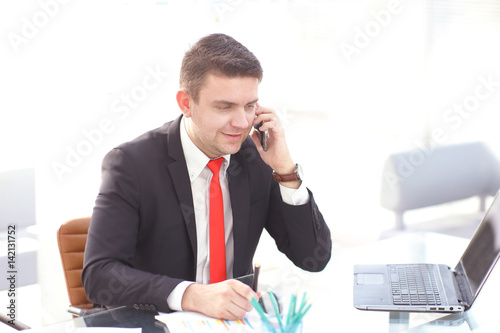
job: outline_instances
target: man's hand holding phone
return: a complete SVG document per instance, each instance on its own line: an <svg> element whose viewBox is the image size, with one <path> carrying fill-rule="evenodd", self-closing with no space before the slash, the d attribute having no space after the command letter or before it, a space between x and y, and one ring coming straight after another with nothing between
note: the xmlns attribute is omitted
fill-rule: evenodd
<svg viewBox="0 0 500 333"><path fill-rule="evenodd" d="M255 125L254 126L254 127L257 131L259 135L261 145L264 151L267 151L268 140L269 136L268 130L264 130L262 131L260 130L261 126L265 123L262 121L261 122Z"/></svg>
<svg viewBox="0 0 500 333"><path fill-rule="evenodd" d="M277 174L290 174L294 172L295 166L288 149L286 142L285 133L275 109L263 107L257 104L257 108L255 113L254 126L258 126L259 130L253 130L251 136L256 146L263 161L271 167ZM284 182L284 186L292 188L298 188L301 183L300 181ZM267 132L267 149L264 149L260 133L264 133Z"/></svg>

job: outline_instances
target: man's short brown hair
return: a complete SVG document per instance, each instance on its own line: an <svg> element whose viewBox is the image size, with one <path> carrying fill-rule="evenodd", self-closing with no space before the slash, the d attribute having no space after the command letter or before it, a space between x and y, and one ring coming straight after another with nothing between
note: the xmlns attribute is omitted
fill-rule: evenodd
<svg viewBox="0 0 500 333"><path fill-rule="evenodd" d="M180 88L186 90L191 96L195 102L198 102L199 93L207 75L212 74L220 76L233 77L254 77L261 81L263 76L263 70L258 59L244 46L233 38L224 34L212 34L202 38L185 53L182 63L180 74Z"/></svg>

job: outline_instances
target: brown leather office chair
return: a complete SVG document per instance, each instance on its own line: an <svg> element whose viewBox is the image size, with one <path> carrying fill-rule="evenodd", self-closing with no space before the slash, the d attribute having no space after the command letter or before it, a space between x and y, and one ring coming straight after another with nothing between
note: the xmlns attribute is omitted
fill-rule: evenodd
<svg viewBox="0 0 500 333"><path fill-rule="evenodd" d="M70 220L61 225L57 232L57 237L66 283L70 304L68 311L76 315L83 315L104 310L103 308L94 308L94 304L88 300L84 291L81 279L83 267L83 262L88 230L90 223L90 217L83 217Z"/></svg>

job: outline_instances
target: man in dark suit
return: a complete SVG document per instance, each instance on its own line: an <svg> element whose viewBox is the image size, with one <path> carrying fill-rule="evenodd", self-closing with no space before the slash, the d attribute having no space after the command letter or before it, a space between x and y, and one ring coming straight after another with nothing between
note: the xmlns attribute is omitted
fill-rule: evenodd
<svg viewBox="0 0 500 333"><path fill-rule="evenodd" d="M293 162L286 144L284 131L274 110L258 105L258 87L263 73L259 62L251 52L231 37L215 33L199 40L185 55L182 64L177 102L183 114L179 118L114 149L103 160L101 188L96 202L88 235L82 277L86 294L91 301L104 305L124 305L166 312L177 310L197 311L213 317L228 319L240 318L252 308L249 299L260 296L246 285L234 279L252 272L252 259L264 228L273 237L278 247L296 266L309 271L321 271L329 261L331 252L330 232L310 192L302 183L300 167ZM223 281L215 282L210 269L222 261L211 257L212 226L212 179L219 172L223 239ZM268 147L264 150L257 132L252 127L263 122L260 130L269 132ZM222 162L221 171L211 171L206 164L213 160Z"/></svg>

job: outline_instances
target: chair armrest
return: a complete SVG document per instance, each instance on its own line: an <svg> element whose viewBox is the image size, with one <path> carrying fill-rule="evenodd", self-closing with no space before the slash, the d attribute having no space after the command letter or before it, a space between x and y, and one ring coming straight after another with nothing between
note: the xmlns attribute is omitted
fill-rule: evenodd
<svg viewBox="0 0 500 333"><path fill-rule="evenodd" d="M107 310L106 308L99 308L85 309L72 306L70 306L67 311L72 314L76 316L84 316L95 313L100 312Z"/></svg>
<svg viewBox="0 0 500 333"><path fill-rule="evenodd" d="M20 331L21 330L29 329L32 328L23 323L18 321L19 320L13 320L9 317L6 315L2 313L0 313L0 322L1 322L15 329Z"/></svg>

